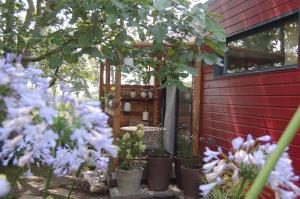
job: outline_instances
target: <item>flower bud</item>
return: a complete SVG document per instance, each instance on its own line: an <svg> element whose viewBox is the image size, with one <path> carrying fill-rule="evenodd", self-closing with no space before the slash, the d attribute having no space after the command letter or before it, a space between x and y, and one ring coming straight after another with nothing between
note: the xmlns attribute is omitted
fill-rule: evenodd
<svg viewBox="0 0 300 199"><path fill-rule="evenodd" d="M144 134L143 130L137 130L136 133L136 135L139 136L137 137L141 139L144 135Z"/></svg>
<svg viewBox="0 0 300 199"><path fill-rule="evenodd" d="M127 140L131 138L130 134L129 133L125 133L123 137L123 140Z"/></svg>

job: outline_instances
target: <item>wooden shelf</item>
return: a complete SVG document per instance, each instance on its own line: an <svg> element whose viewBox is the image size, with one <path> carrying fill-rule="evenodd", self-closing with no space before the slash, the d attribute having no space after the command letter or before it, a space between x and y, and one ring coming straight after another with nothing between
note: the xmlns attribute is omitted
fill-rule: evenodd
<svg viewBox="0 0 300 199"><path fill-rule="evenodd" d="M125 97L123 98L121 98L121 100L126 101L154 101L154 98L144 98L140 97L138 98L134 97L136 98Z"/></svg>

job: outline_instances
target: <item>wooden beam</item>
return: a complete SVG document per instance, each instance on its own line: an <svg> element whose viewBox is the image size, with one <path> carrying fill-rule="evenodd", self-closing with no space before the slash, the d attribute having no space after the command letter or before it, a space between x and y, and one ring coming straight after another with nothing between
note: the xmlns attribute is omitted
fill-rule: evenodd
<svg viewBox="0 0 300 199"><path fill-rule="evenodd" d="M158 78L155 77L153 90L154 96L153 94L154 99L153 108L153 124L151 125L156 126L160 125L159 124L160 118L160 90L159 86L160 88L160 83L158 79Z"/></svg>
<svg viewBox="0 0 300 199"><path fill-rule="evenodd" d="M197 75L194 79L193 92L193 99L192 121L192 131L194 138L193 154L196 156L198 156L199 152L199 140L200 134L199 136L200 128L200 116L201 92L201 83L202 79L201 70L201 61L200 59L196 59L194 62L194 66L198 72L198 77Z"/></svg>
<svg viewBox="0 0 300 199"><path fill-rule="evenodd" d="M154 96L153 111L153 126L159 126L160 120L160 112L161 114L160 107L160 80L156 77L154 77L154 93L153 98ZM161 65L160 65L154 70L159 71L161 66ZM157 57L161 62L163 58L161 57Z"/></svg>
<svg viewBox="0 0 300 199"><path fill-rule="evenodd" d="M110 82L110 63L108 59L106 59L105 62L105 93L107 96L109 92L110 94L110 87L111 89Z"/></svg>
<svg viewBox="0 0 300 199"><path fill-rule="evenodd" d="M101 98L104 97L104 81L103 77L104 71L104 66L102 62L100 62L99 69L99 101L101 101Z"/></svg>
<svg viewBox="0 0 300 199"><path fill-rule="evenodd" d="M117 66L115 72L115 88L114 95L115 93L114 102L114 107L115 107L113 119L113 127L114 137L116 138L120 136L120 132L121 114L121 70L120 66Z"/></svg>

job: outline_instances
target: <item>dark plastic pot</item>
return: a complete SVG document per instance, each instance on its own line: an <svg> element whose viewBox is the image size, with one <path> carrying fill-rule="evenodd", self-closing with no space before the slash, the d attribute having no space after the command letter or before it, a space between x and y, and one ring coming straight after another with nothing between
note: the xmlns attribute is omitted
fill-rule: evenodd
<svg viewBox="0 0 300 199"><path fill-rule="evenodd" d="M199 167L191 168L187 168L182 166L181 169L181 177L183 190L184 194L186 197L198 199L199 197L199 189L201 172L201 168Z"/></svg>
<svg viewBox="0 0 300 199"><path fill-rule="evenodd" d="M147 157L147 181L148 189L154 191L163 191L168 189L170 182L171 172L172 162L172 158L163 158Z"/></svg>
<svg viewBox="0 0 300 199"><path fill-rule="evenodd" d="M182 159L177 157L174 158L175 162L174 160L175 164L175 172L176 180L176 184L179 189L182 189L182 180L181 173Z"/></svg>

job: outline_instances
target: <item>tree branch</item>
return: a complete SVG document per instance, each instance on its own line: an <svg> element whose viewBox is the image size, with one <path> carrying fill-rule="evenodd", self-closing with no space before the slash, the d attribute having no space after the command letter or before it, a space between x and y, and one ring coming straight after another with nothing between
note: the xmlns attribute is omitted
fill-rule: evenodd
<svg viewBox="0 0 300 199"><path fill-rule="evenodd" d="M4 35L5 35L5 42L6 40L5 47L4 51L8 51L12 50L8 48L15 46L14 45L14 33L13 29L14 23L15 3L15 0L7 0L5 4L7 11L5 14L6 24Z"/></svg>
<svg viewBox="0 0 300 199"><path fill-rule="evenodd" d="M36 15L37 17L34 29L37 31L40 29L39 24L40 24L39 21L41 19L37 18L40 17L42 13L42 4L43 0L36 0Z"/></svg>
<svg viewBox="0 0 300 199"><path fill-rule="evenodd" d="M25 20L22 27L21 28L21 32L22 30L25 31L28 29L33 17L33 13L35 12L35 8L33 0L27 0L28 6L28 7L26 15Z"/></svg>
<svg viewBox="0 0 300 199"><path fill-rule="evenodd" d="M24 62L35 62L40 61L44 59L49 56L59 52L61 49L61 47L57 47L53 49L52 49L41 55L36 57L25 57L21 60Z"/></svg>
<svg viewBox="0 0 300 199"><path fill-rule="evenodd" d="M24 62L37 62L42 60L46 58L47 57L60 52L62 46L59 46L55 48L49 50L43 54L36 57L25 57L21 60ZM70 43L70 42L74 40L75 39L71 37L69 38L68 39L68 40L64 42L64 45L66 45Z"/></svg>

